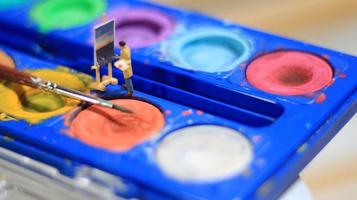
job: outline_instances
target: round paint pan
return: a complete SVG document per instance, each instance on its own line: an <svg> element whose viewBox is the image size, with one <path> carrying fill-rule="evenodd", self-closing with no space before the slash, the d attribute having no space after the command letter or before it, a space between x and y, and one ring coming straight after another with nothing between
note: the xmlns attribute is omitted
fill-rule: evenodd
<svg viewBox="0 0 357 200"><path fill-rule="evenodd" d="M4 84L0 84L1 89L0 97L3 101L0 105L0 110L4 110L9 115L17 119L23 119L30 123L38 123L46 119L63 114L73 109L79 105L80 101L37 89L11 82L4 82ZM69 69L65 68L59 68L57 69L43 69L29 70L28 72L37 77L39 77L73 89L85 92L89 90L87 87L88 83L91 79L87 79L79 74L69 72Z"/></svg>
<svg viewBox="0 0 357 200"><path fill-rule="evenodd" d="M329 63L324 59L313 54L299 51L278 51L263 55L258 57L249 64L246 72L246 76L249 83L255 87L269 93L283 95L303 95L318 91L323 88L331 82L333 75L333 71Z"/></svg>
<svg viewBox="0 0 357 200"><path fill-rule="evenodd" d="M209 29L194 31L188 32L181 36L174 39L167 45L166 50L169 61L170 60L177 66L189 70L213 73L224 72L232 70L242 62L248 58L250 52L248 42L243 38L236 34L225 30Z"/></svg>
<svg viewBox="0 0 357 200"><path fill-rule="evenodd" d="M214 125L199 125L195 126L191 126L176 130L165 137L157 147L156 156L157 163L163 172L169 176L180 181L187 182L211 182L229 178L243 171L252 159L253 154L250 143L240 132L226 127Z"/></svg>
<svg viewBox="0 0 357 200"><path fill-rule="evenodd" d="M173 32L175 28L175 21L169 16L157 10L145 9L136 9L129 9L117 10L107 15L107 19L116 19L116 41L125 41L130 47L135 48L147 47L155 44L169 37Z"/></svg>
<svg viewBox="0 0 357 200"><path fill-rule="evenodd" d="M99 16L105 11L106 7L106 0L52 0L48 1L41 2L36 5L31 9L30 14L31 20L39 26L40 30L45 32L55 30L61 30L68 29L80 26L88 23L92 21Z"/></svg>
<svg viewBox="0 0 357 200"><path fill-rule="evenodd" d="M82 111L76 116L70 128L70 134L84 142L91 145L102 148L114 151L126 151L148 139L160 132L165 122L164 116L158 108L146 102L132 99L117 99L111 101L115 104L129 108L135 113L133 114L128 114L116 110L93 105Z"/></svg>

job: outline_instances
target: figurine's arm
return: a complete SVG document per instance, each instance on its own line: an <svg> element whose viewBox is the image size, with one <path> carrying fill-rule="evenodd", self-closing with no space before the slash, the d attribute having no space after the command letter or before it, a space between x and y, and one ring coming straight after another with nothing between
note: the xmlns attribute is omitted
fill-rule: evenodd
<svg viewBox="0 0 357 200"><path fill-rule="evenodd" d="M128 79L132 77L133 76L133 72L132 69L131 64L127 62L127 63L120 61L118 61L114 63L114 66L122 71L125 79Z"/></svg>

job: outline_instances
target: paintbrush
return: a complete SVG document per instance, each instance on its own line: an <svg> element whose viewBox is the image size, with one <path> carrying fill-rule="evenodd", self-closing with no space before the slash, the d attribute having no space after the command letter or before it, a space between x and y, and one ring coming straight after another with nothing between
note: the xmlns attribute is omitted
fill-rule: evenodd
<svg viewBox="0 0 357 200"><path fill-rule="evenodd" d="M4 65L0 63L0 79L4 79L35 88L51 92L71 98L79 100L104 107L111 108L124 112L129 113L133 113L132 111L124 107L116 105L109 101L96 97L84 93L79 91L58 85L49 81L44 80L38 77L36 77L28 73L20 71Z"/></svg>

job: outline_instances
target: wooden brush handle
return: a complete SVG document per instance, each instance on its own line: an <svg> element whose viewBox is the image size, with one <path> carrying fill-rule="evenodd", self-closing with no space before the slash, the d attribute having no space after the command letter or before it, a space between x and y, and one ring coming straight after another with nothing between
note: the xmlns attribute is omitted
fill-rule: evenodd
<svg viewBox="0 0 357 200"><path fill-rule="evenodd" d="M40 83L42 80L31 75L31 74L20 71L10 67L4 65L0 63L0 79L8 80L14 82L32 87L38 88Z"/></svg>

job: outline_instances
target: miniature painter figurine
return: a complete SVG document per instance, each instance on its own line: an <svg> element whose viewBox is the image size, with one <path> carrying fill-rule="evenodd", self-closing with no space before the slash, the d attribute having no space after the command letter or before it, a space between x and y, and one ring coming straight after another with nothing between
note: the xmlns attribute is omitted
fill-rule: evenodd
<svg viewBox="0 0 357 200"><path fill-rule="evenodd" d="M125 85L124 86L127 90L127 95L130 96L132 95L134 90L131 78L133 75L132 67L131 62L131 51L124 41L120 41L119 43L120 49L121 50L120 53L119 60L114 63L114 66L123 72L124 77L125 81Z"/></svg>

